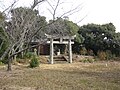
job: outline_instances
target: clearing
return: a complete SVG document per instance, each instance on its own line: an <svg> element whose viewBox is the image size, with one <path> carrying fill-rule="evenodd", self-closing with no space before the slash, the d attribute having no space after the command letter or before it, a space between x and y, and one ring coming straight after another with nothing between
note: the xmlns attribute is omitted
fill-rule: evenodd
<svg viewBox="0 0 120 90"><path fill-rule="evenodd" d="M7 72L6 70L6 66L0 66L0 90L120 90L120 62L116 61L109 62L107 61L99 61L92 63L87 63L75 62L71 64L67 63L63 64L52 64L54 65L48 64L40 64L40 66L36 68L31 69L24 65L12 65L13 69L11 72Z"/></svg>

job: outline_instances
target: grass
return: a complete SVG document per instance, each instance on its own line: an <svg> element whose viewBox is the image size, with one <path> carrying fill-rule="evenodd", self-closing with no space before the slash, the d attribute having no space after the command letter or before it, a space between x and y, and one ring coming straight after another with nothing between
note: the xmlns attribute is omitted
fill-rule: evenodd
<svg viewBox="0 0 120 90"><path fill-rule="evenodd" d="M86 63L76 62L72 64L52 64L54 65L46 64L42 64L37 68L32 69L22 65L17 66L13 66L13 71L9 72L6 71L6 67L2 66L0 66L0 90L120 90L120 62L108 62L102 61L104 62Z"/></svg>

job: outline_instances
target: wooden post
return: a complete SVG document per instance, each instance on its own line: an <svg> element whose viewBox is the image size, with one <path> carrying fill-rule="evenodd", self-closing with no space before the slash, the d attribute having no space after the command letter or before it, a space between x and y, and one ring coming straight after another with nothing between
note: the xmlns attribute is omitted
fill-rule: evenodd
<svg viewBox="0 0 120 90"><path fill-rule="evenodd" d="M69 37L69 44L68 42L69 46L69 63L72 63L72 48L71 43L71 39Z"/></svg>
<svg viewBox="0 0 120 90"><path fill-rule="evenodd" d="M50 63L53 64L53 38L51 38L50 41Z"/></svg>

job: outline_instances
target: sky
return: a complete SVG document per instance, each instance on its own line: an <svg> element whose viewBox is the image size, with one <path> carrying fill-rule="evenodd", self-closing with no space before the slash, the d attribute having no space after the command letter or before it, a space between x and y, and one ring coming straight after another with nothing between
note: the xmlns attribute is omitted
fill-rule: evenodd
<svg viewBox="0 0 120 90"><path fill-rule="evenodd" d="M64 15L69 17L69 20L71 20L75 23L76 23L81 26L84 25L89 24L87 23L103 24L110 23L110 22L114 24L116 28L116 31L119 32L120 32L120 15L119 8L120 10L119 0L61 0L60 3L61 3L58 8L56 12L56 17L58 17L62 15L64 13L75 8L77 7L75 6L79 6L74 13L74 14L69 15L69 14ZM41 3L39 6L35 7L40 10L39 11L40 15L48 17L47 18L47 20L52 19L52 14L49 12L52 11L51 7L49 6L47 2L45 2ZM33 0L20 0L16 3L16 7L19 6L29 7L32 3ZM4 9L10 5L11 3L12 5L13 0L0 0L0 10L3 9ZM52 4L53 8L56 4L56 2L54 2L58 0L47 0Z"/></svg>

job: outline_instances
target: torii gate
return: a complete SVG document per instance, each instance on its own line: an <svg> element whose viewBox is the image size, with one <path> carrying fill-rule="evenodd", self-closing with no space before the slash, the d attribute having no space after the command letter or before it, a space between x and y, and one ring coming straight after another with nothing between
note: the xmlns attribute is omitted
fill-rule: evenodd
<svg viewBox="0 0 120 90"><path fill-rule="evenodd" d="M50 39L46 42L49 43L50 43L50 63L52 64L55 62L53 61L54 49L53 51L54 46L52 45L57 44L68 44L69 48L69 63L72 63L72 48L71 44L74 44L74 41L72 41L76 36L77 35L71 36L57 36L45 34L47 37L47 39ZM54 41L54 39L60 39L58 41ZM67 41L66 42L66 40L67 40Z"/></svg>

